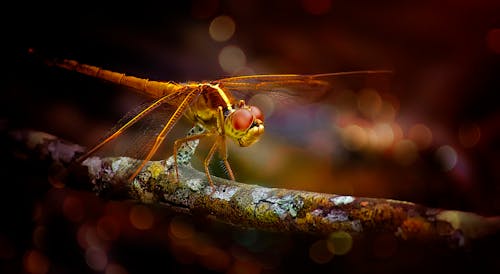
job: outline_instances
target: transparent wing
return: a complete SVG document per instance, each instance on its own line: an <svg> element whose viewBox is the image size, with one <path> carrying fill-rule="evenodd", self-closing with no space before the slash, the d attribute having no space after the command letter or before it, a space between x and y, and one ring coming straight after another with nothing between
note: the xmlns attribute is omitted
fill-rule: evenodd
<svg viewBox="0 0 500 274"><path fill-rule="evenodd" d="M122 131L119 130L135 117L145 110L153 105L157 100L153 100L143 103L130 111L125 116L119 120L113 128L102 138L101 142L117 132L120 132L116 138L104 144L100 149L95 152L96 155L109 156L126 156L141 160L145 158L154 146L157 137L171 118L177 107L177 102L181 101L189 94L185 92L179 92L170 96L169 100L157 106L146 114L142 116L134 124ZM182 137L185 131L179 132L175 131L175 134L168 134L163 145L157 150L155 160L168 158L172 153L172 144L175 139ZM129 167L131 174L142 162L138 161Z"/></svg>
<svg viewBox="0 0 500 274"><path fill-rule="evenodd" d="M265 94L276 100L279 104L300 103L308 103L323 100L329 97L338 89L346 88L351 89L358 89L371 84L370 81L384 81L389 79L392 72L387 70L367 70L365 71L354 71L307 75L286 74L270 75L261 75L241 76L226 78L215 81L219 83L237 99L243 99L247 100L257 94ZM380 86L379 82L376 86Z"/></svg>

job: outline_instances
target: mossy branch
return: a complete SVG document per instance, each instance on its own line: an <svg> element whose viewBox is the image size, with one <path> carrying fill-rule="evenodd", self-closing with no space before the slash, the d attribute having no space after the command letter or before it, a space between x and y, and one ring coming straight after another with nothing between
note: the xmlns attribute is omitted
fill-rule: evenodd
<svg viewBox="0 0 500 274"><path fill-rule="evenodd" d="M129 181L130 167L138 160L125 157L111 157L107 158L91 157L78 166L72 165L72 160L85 149L80 146L67 142L47 133L25 130L10 133L11 139L22 145L32 156L49 161L57 172L53 174L52 181L64 180L67 187L83 187L106 199L128 199L148 204L159 205L169 209L199 216L205 216L230 224L250 228L286 232L300 232L324 235L341 230L355 235L372 232L390 232L402 239L414 239L435 242L444 242L453 246L462 246L471 241L498 233L500 229L500 217L485 217L469 212L432 208L409 202L376 198L359 197L275 188L271 188L234 182L214 177L215 189L210 186L205 174L187 166L179 166L179 183L176 179L172 160L148 162L141 173L133 181Z"/></svg>

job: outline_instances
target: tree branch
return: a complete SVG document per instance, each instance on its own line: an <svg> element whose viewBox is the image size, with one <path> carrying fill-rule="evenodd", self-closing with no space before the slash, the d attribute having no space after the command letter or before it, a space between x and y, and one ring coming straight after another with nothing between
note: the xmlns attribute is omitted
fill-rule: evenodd
<svg viewBox="0 0 500 274"><path fill-rule="evenodd" d="M432 208L409 202L386 199L349 196L257 186L230 181L214 177L215 189L210 186L205 175L188 166L179 166L179 182L176 182L172 159L148 162L141 173L132 182L128 180L131 171L129 167L138 160L125 157L111 157L107 158L91 157L79 165L72 164L73 159L84 151L83 147L67 142L47 133L28 130L21 130L10 133L11 139L22 145L24 154L43 160L47 160L55 171L51 177L54 182L64 181L67 187L75 187L87 189L106 199L126 199L148 204L159 205L172 210L195 215L206 216L230 224L250 228L286 232L300 232L324 235L337 231L344 231L353 235L371 232L390 232L404 240L413 239L434 242L443 242L452 246L463 246L471 241L498 233L500 226L500 217L485 217L469 212Z"/></svg>

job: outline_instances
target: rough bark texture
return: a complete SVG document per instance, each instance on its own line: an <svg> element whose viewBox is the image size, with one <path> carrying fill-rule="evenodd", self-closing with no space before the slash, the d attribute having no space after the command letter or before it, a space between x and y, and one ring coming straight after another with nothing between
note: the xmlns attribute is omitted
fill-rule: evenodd
<svg viewBox="0 0 500 274"><path fill-rule="evenodd" d="M469 212L432 208L409 202L386 199L348 196L332 194L263 187L235 182L214 177L215 188L210 186L204 173L199 172L188 166L179 166L179 183L176 179L172 159L148 162L141 173L132 181L128 179L131 172L130 168L137 160L125 157L103 158L91 157L79 165L72 164L72 160L84 151L83 147L67 142L47 133L25 130L10 133L11 138L23 146L30 156L50 162L54 171L50 181L57 183L65 183L67 187L83 188L94 192L105 199L131 199L147 204L161 205L167 209L216 219L223 222L239 226L275 231L309 233L326 235L336 231L344 231L356 236L368 232L390 232L402 239L414 239L432 242L444 242L452 246L463 246L471 241L498 233L500 229L500 217L485 217Z"/></svg>

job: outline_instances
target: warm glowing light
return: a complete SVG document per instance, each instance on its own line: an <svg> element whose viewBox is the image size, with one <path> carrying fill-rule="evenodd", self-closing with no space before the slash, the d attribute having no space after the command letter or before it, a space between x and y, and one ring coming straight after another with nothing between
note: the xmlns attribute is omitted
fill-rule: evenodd
<svg viewBox="0 0 500 274"><path fill-rule="evenodd" d="M392 123L391 125L393 133L394 133L394 140L401 140L403 137L403 131L401 127L398 123Z"/></svg>
<svg viewBox="0 0 500 274"><path fill-rule="evenodd" d="M122 266L118 264L114 263L110 263L106 266L105 273L106 274L128 274L128 271Z"/></svg>
<svg viewBox="0 0 500 274"><path fill-rule="evenodd" d="M411 140L417 145L418 149L425 149L429 147L432 143L433 136L431 131L428 127L423 124L414 124L410 129L408 135L409 139Z"/></svg>
<svg viewBox="0 0 500 274"><path fill-rule="evenodd" d="M380 96L376 90L372 89L364 89L360 91L360 92L357 99L358 106L358 110L367 117L374 119L379 113L381 109L382 104L382 100Z"/></svg>
<svg viewBox="0 0 500 274"><path fill-rule="evenodd" d="M131 208L129 216L130 221L132 225L136 228L141 230L145 230L150 229L153 225L154 221L154 217L153 214L149 208L143 205L136 205Z"/></svg>
<svg viewBox="0 0 500 274"><path fill-rule="evenodd" d="M24 268L27 273L39 274L43 274L47 273L49 269L50 263L46 256L36 250L30 250L24 255L23 262Z"/></svg>
<svg viewBox="0 0 500 274"><path fill-rule="evenodd" d="M376 150L382 148L378 146L378 137L374 129L369 128L367 129L366 130L368 142L368 147Z"/></svg>
<svg viewBox="0 0 500 274"><path fill-rule="evenodd" d="M315 262L319 264L323 264L328 262L333 258L334 254L328 249L327 242L324 240L318 240L310 246L309 251L309 257Z"/></svg>
<svg viewBox="0 0 500 274"><path fill-rule="evenodd" d="M453 169L457 163L458 157L456 152L451 146L445 145L440 147L436 150L436 157L440 162L444 171L449 171Z"/></svg>
<svg viewBox="0 0 500 274"><path fill-rule="evenodd" d="M379 123L379 124L374 125L373 130L376 136L376 144L378 149L385 149L392 145L392 144L394 140L394 134L393 129L389 124L383 123Z"/></svg>
<svg viewBox="0 0 500 274"><path fill-rule="evenodd" d="M338 231L330 234L326 242L328 250L333 254L338 255L342 255L346 254L351 250L353 242L352 236L348 233L343 231Z"/></svg>
<svg viewBox="0 0 500 274"><path fill-rule="evenodd" d="M88 247L90 248L86 249L85 256L86 261L88 266L92 269L96 271L100 271L104 270L107 264L108 260L107 255L102 249L95 247Z"/></svg>
<svg viewBox="0 0 500 274"><path fill-rule="evenodd" d="M488 31L486 39L487 45L488 47L493 53L500 54L500 29L498 28L494 29L492 29Z"/></svg>
<svg viewBox="0 0 500 274"><path fill-rule="evenodd" d="M246 56L242 49L237 46L231 45L223 48L219 54L219 63L222 69L227 72L232 74L242 68L246 66Z"/></svg>
<svg viewBox="0 0 500 274"><path fill-rule="evenodd" d="M80 199L76 197L72 196L69 196L64 199L62 209L64 216L69 220L73 222L79 222L83 220L84 214L84 210L83 205Z"/></svg>
<svg viewBox="0 0 500 274"><path fill-rule="evenodd" d="M233 35L235 31L235 24L232 18L231 17L222 15L217 17L213 19L209 27L209 33L212 39L219 42L223 42L229 40Z"/></svg>
<svg viewBox="0 0 500 274"><path fill-rule="evenodd" d="M330 11L332 5L331 0L301 0L302 4L306 12L307 12L314 15L319 15L324 14Z"/></svg>
<svg viewBox="0 0 500 274"><path fill-rule="evenodd" d="M413 164L414 162L417 158L418 157L417 148L416 144L413 141L409 140L399 140L401 141L397 142L394 148L393 155L396 161L400 164L406 166Z"/></svg>
<svg viewBox="0 0 500 274"><path fill-rule="evenodd" d="M347 149L355 151L358 150L362 149L367 143L368 142L368 138L367 134L364 129L357 125L350 125L348 126L342 130L342 140L344 145Z"/></svg>
<svg viewBox="0 0 500 274"><path fill-rule="evenodd" d="M467 148L473 147L474 146L479 142L481 134L480 128L477 125L473 124L463 124L459 129L459 140L462 145L463 146Z"/></svg>
<svg viewBox="0 0 500 274"><path fill-rule="evenodd" d="M171 234L171 235L178 239L187 239L192 238L195 232L193 225L185 218L180 216L176 216L170 221L169 230Z"/></svg>
<svg viewBox="0 0 500 274"><path fill-rule="evenodd" d="M97 234L101 239L109 241L111 240L115 240L119 237L121 228L119 222L112 216L111 216L106 215L101 217L98 221L96 226L96 230Z"/></svg>

